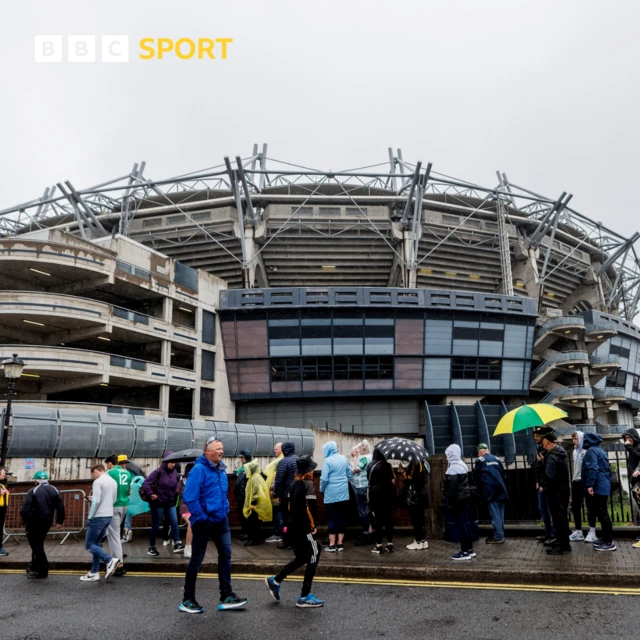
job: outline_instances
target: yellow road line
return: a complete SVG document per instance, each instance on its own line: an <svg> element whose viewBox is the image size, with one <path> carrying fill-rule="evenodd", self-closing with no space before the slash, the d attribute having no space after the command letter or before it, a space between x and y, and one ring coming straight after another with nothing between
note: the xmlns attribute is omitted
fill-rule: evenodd
<svg viewBox="0 0 640 640"><path fill-rule="evenodd" d="M321 577L316 576L313 582L341 584L353 584L373 586L409 587L430 588L517 591L582 594L640 596L640 588L571 586L524 584L484 583L446 581L377 579L373 578L343 578ZM127 577L140 578L163 578L184 579L184 572L132 572L127 572ZM233 574L233 580L244 580L263 581L265 576L253 574ZM49 574L76 576L82 575L83 571L61 570L52 570ZM0 569L0 574L24 574L23 570ZM198 579L217 579L217 574L201 573Z"/></svg>

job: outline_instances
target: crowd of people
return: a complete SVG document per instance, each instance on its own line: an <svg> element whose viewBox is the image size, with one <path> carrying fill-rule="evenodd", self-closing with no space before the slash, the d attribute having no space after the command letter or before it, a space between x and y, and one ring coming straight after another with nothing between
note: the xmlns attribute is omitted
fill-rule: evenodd
<svg viewBox="0 0 640 640"><path fill-rule="evenodd" d="M429 549L424 522L429 493L429 464L386 459L380 450L364 440L352 448L349 459L339 452L336 442L330 440L322 448L324 459L318 487L324 502L328 536L323 546L316 540L318 517L316 489L313 473L318 464L309 456L297 456L293 442L276 443L273 461L262 470L249 450L242 450L233 493L239 512L241 536L247 547L272 542L294 554L278 573L265 579L268 591L279 602L282 583L291 573L305 566L303 585L296 606L317 608L325 603L310 592L321 553L342 553L352 495L361 529L356 545L371 545L372 554L393 553L394 515L397 505L407 508L415 539L405 547L412 552ZM196 601L196 583L210 539L217 547L221 611L245 606L248 600L234 593L231 582L231 545L229 484L222 441L212 437L205 443L202 455L181 472L168 451L158 468L147 476L124 455L113 455L90 468L93 481L84 547L91 555L91 569L80 578L83 582L100 581L100 563L106 567L105 578L126 573L122 544L131 541L133 516L149 511L151 515L148 555L158 557L156 542L163 521L162 543L189 559L179 611L199 614L205 609ZM598 551L615 551L608 508L612 485L611 468L599 434L576 431L573 435L572 465L552 428L545 425L534 430L537 453L533 466L538 505L545 532L537 538L552 556L571 552L571 542L588 541ZM486 544L505 544L505 506L509 500L504 465L482 442L471 473L457 444L450 445L445 452L448 461L442 496L446 521L460 544L460 551L450 556L455 561L474 559L474 512L479 501L485 504L493 529ZM26 495L20 512L32 553L26 576L32 579L46 579L49 568L44 546L46 536L53 526L59 531L65 522L65 506L58 490L50 484L47 473L39 470L34 476L35 485ZM622 434L628 454L628 471L633 494L640 500L640 437L634 428ZM0 532L3 526L9 498L4 469L0 469ZM186 545L180 539L179 520L186 524ZM590 527L585 537L582 525L583 509ZM568 510L570 506L576 528L570 533ZM267 538L261 527L271 523L273 530ZM596 522L601 522L601 538L596 537ZM640 540L632 546L640 549Z"/></svg>

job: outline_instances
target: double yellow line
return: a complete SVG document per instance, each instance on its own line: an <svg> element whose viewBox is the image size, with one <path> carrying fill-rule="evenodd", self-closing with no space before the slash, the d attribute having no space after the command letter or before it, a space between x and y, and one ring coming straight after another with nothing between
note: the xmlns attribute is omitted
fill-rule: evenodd
<svg viewBox="0 0 640 640"><path fill-rule="evenodd" d="M315 577L313 582L340 584L351 584L373 586L457 589L517 591L582 594L629 596L640 596L640 588L573 586L522 584L488 583L431 581L425 580L403 580L364 578L347 578ZM127 577L138 578L163 578L184 579L184 572L133 572L127 572ZM265 576L253 574L233 574L233 580L244 580L263 581ZM57 575L79 576L82 572L67 570L54 570L49 573ZM198 579L217 579L217 574L201 573ZM0 574L24 574L23 570L0 570Z"/></svg>

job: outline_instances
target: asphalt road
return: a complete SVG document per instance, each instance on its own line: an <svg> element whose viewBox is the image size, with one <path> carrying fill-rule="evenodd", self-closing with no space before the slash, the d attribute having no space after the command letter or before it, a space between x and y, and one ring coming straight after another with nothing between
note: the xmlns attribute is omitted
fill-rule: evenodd
<svg viewBox="0 0 640 640"><path fill-rule="evenodd" d="M398 640L433 638L472 639L476 640L574 638L628 638L637 636L639 596L579 594L324 583L314 584L314 593L327 601L323 609L298 609L293 605L301 583L294 581L283 583L281 603L273 602L262 580L234 580L236 593L250 598L247 610L218 612L215 607L218 599L217 580L205 579L198 582L198 600L207 609L201 616L178 613L182 579L169 577L128 577L95 583L81 583L76 575L51 575L47 581L32 582L21 575L2 574L0 578L0 636L5 640L165 639L214 638L218 640L273 640L325 638L366 640L389 637Z"/></svg>

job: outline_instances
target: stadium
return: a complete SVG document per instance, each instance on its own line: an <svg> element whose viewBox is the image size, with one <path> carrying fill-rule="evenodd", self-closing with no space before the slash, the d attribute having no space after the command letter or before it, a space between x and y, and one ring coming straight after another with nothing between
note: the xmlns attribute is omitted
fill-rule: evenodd
<svg viewBox="0 0 640 640"><path fill-rule="evenodd" d="M640 233L623 236L572 208L570 192L545 196L518 184L500 170L487 186L453 178L391 150L383 162L338 172L313 169L274 159L256 145L248 157L225 158L221 165L167 179L152 179L141 162L119 177L88 188L77 188L69 181L55 183L34 200L0 211L0 359L18 353L26 364L14 405L9 455L20 456L37 441L42 457L79 449L89 458L107 450L108 438L127 438L130 454L153 457L178 443L197 443L206 431L232 432L231 449L249 441L268 450L276 429L304 441L312 429L350 434L423 436L431 454L456 441L469 456L478 441L489 441L500 456L527 452L532 444L522 436L489 437L501 415L511 407L540 400L561 406L569 415L566 426L616 435L633 424L640 402L640 330L633 322L640 300L640 266L635 247ZM0 377L0 392L6 393L7 380Z"/></svg>

